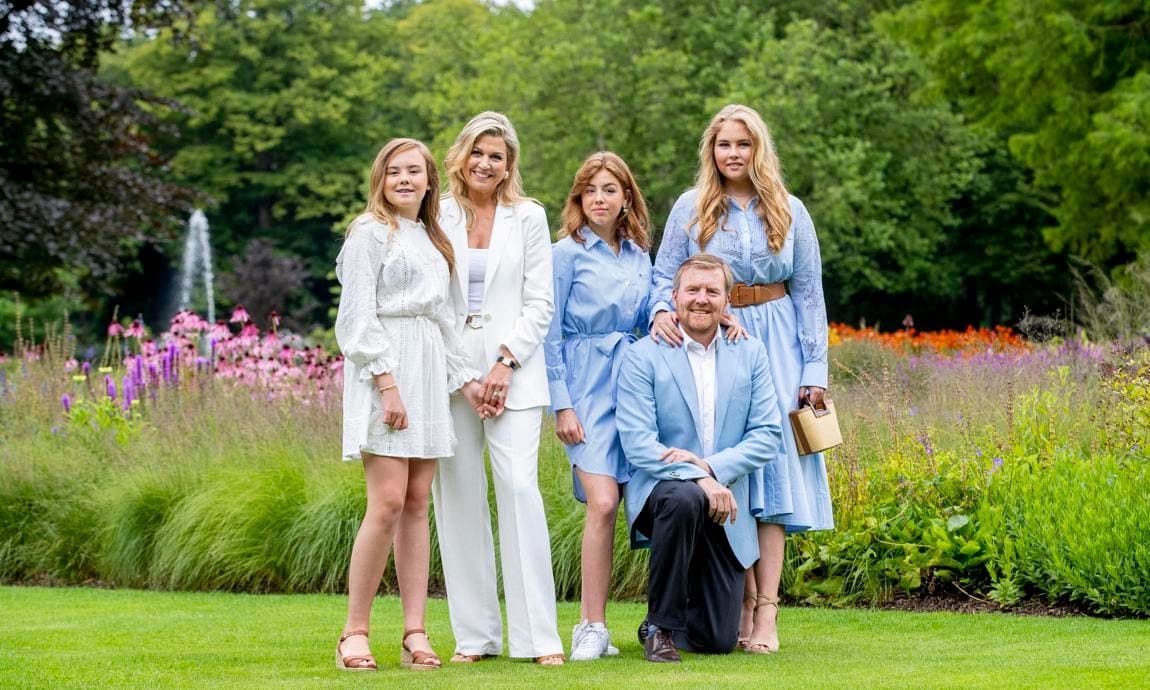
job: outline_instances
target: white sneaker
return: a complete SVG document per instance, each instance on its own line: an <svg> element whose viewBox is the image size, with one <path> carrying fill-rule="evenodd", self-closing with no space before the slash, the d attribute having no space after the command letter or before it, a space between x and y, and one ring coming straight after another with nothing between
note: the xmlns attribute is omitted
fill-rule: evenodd
<svg viewBox="0 0 1150 690"><path fill-rule="evenodd" d="M570 657L571 661L581 661L598 659L608 653L609 635L607 628L601 623L589 623L585 621L576 627L577 631L582 633L577 635L573 634L573 645L572 652ZM578 631L579 627L583 627L581 631Z"/></svg>
<svg viewBox="0 0 1150 690"><path fill-rule="evenodd" d="M573 627L571 646L571 655L573 656L580 643L587 626L589 625L589 621L585 619Z"/></svg>
<svg viewBox="0 0 1150 690"><path fill-rule="evenodd" d="M609 633L608 634L608 641L605 653L603 654L606 656L614 656L619 655L620 651L618 648L611 643Z"/></svg>

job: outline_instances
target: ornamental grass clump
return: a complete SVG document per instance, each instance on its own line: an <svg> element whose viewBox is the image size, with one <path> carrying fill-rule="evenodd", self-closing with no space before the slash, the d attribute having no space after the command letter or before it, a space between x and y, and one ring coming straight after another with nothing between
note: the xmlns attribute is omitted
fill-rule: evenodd
<svg viewBox="0 0 1150 690"><path fill-rule="evenodd" d="M9 357L0 372L0 581L109 584L163 589L301 592L344 592L349 552L365 508L362 467L339 461L340 362L286 335L270 341L242 319L212 340L211 328L184 314L149 347L146 334L109 336L113 357L76 360L62 337ZM1035 595L1109 615L1149 615L1146 587L1150 480L1144 448L1150 441L1150 357L1145 350L1116 350L1075 339L1037 346L987 334L963 339L967 350L905 344L959 342L959 336L882 338L842 339L831 348L832 391L846 443L826 455L837 529L790 537L783 590L786 600L835 605L869 603L928 592L990 599L1008 607ZM538 476L547 510L557 595L566 600L580 596L580 546L585 510L571 495L571 467L549 424L544 425ZM620 515L612 573L613 599L643 598L647 583L647 551L631 551ZM432 531L431 591L442 591L442 573ZM396 592L394 568L388 569L381 589Z"/></svg>

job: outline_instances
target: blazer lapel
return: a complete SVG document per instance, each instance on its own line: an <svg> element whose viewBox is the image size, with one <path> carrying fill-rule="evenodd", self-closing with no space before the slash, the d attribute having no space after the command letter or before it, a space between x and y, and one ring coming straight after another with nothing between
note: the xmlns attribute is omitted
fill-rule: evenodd
<svg viewBox="0 0 1150 690"><path fill-rule="evenodd" d="M467 312L467 303L469 272L469 254L465 227L460 222L451 222L446 227L451 241L455 259L455 268L453 277L454 283L453 287L456 293L457 299L461 299L462 311Z"/></svg>
<svg viewBox="0 0 1150 690"><path fill-rule="evenodd" d="M685 344L678 347L661 346L659 349L668 365L679 389L690 411L694 425L693 429L697 436L698 430L701 428L697 394Z"/></svg>
<svg viewBox="0 0 1150 690"><path fill-rule="evenodd" d="M496 212L489 244L485 277L485 295L490 286L494 275L504 251L504 247L513 228L515 217L514 209L510 206L498 205Z"/></svg>
<svg viewBox="0 0 1150 690"><path fill-rule="evenodd" d="M720 340L717 344L716 355L715 403L716 407L715 434L716 446L723 433L725 418L731 399L730 394L720 395L724 382L735 381L740 372L735 351L726 338L724 333L720 330L715 336ZM742 372L743 376L748 372Z"/></svg>

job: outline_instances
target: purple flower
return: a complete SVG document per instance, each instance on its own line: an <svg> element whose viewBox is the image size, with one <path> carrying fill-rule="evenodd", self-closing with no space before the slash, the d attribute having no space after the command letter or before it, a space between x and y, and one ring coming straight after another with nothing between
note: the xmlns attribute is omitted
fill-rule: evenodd
<svg viewBox="0 0 1150 690"><path fill-rule="evenodd" d="M929 436L924 433L918 435L917 439L923 447L928 457L932 457L934 453L933 446Z"/></svg>
<svg viewBox="0 0 1150 690"><path fill-rule="evenodd" d="M66 393L61 396L60 401L64 411L66 414L70 413L72 406L72 401L70 396Z"/></svg>
<svg viewBox="0 0 1150 690"><path fill-rule="evenodd" d="M111 399L116 399L117 395L117 390L116 385L110 375L105 375L106 395Z"/></svg>
<svg viewBox="0 0 1150 690"><path fill-rule="evenodd" d="M91 365L91 361L84 361L81 367L82 374L86 377L88 377L90 373Z"/></svg>
<svg viewBox="0 0 1150 690"><path fill-rule="evenodd" d="M1003 466L1004 462L1003 458L996 456L993 460L993 464L996 468L1000 468Z"/></svg>

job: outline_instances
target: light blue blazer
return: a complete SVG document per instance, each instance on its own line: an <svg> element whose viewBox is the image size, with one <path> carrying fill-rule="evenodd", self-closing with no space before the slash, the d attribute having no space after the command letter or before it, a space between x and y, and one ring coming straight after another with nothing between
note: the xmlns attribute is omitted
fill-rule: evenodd
<svg viewBox="0 0 1150 690"><path fill-rule="evenodd" d="M707 476L705 471L690 463L666 463L659 458L670 447L688 450L702 457L697 396L686 348L657 343L648 336L634 344L627 352L619 375L616 420L624 452L635 470L625 490L627 520L633 548L649 546L649 537L635 530L634 524L656 483L663 480L691 481ZM755 518L750 514L747 475L775 458L783 450L781 419L765 347L759 340L750 337L733 344L720 334L716 358L716 409L714 453L705 458L719 482L731 488L738 506L736 523L724 522L724 529L733 553L744 567L750 567L759 557Z"/></svg>

